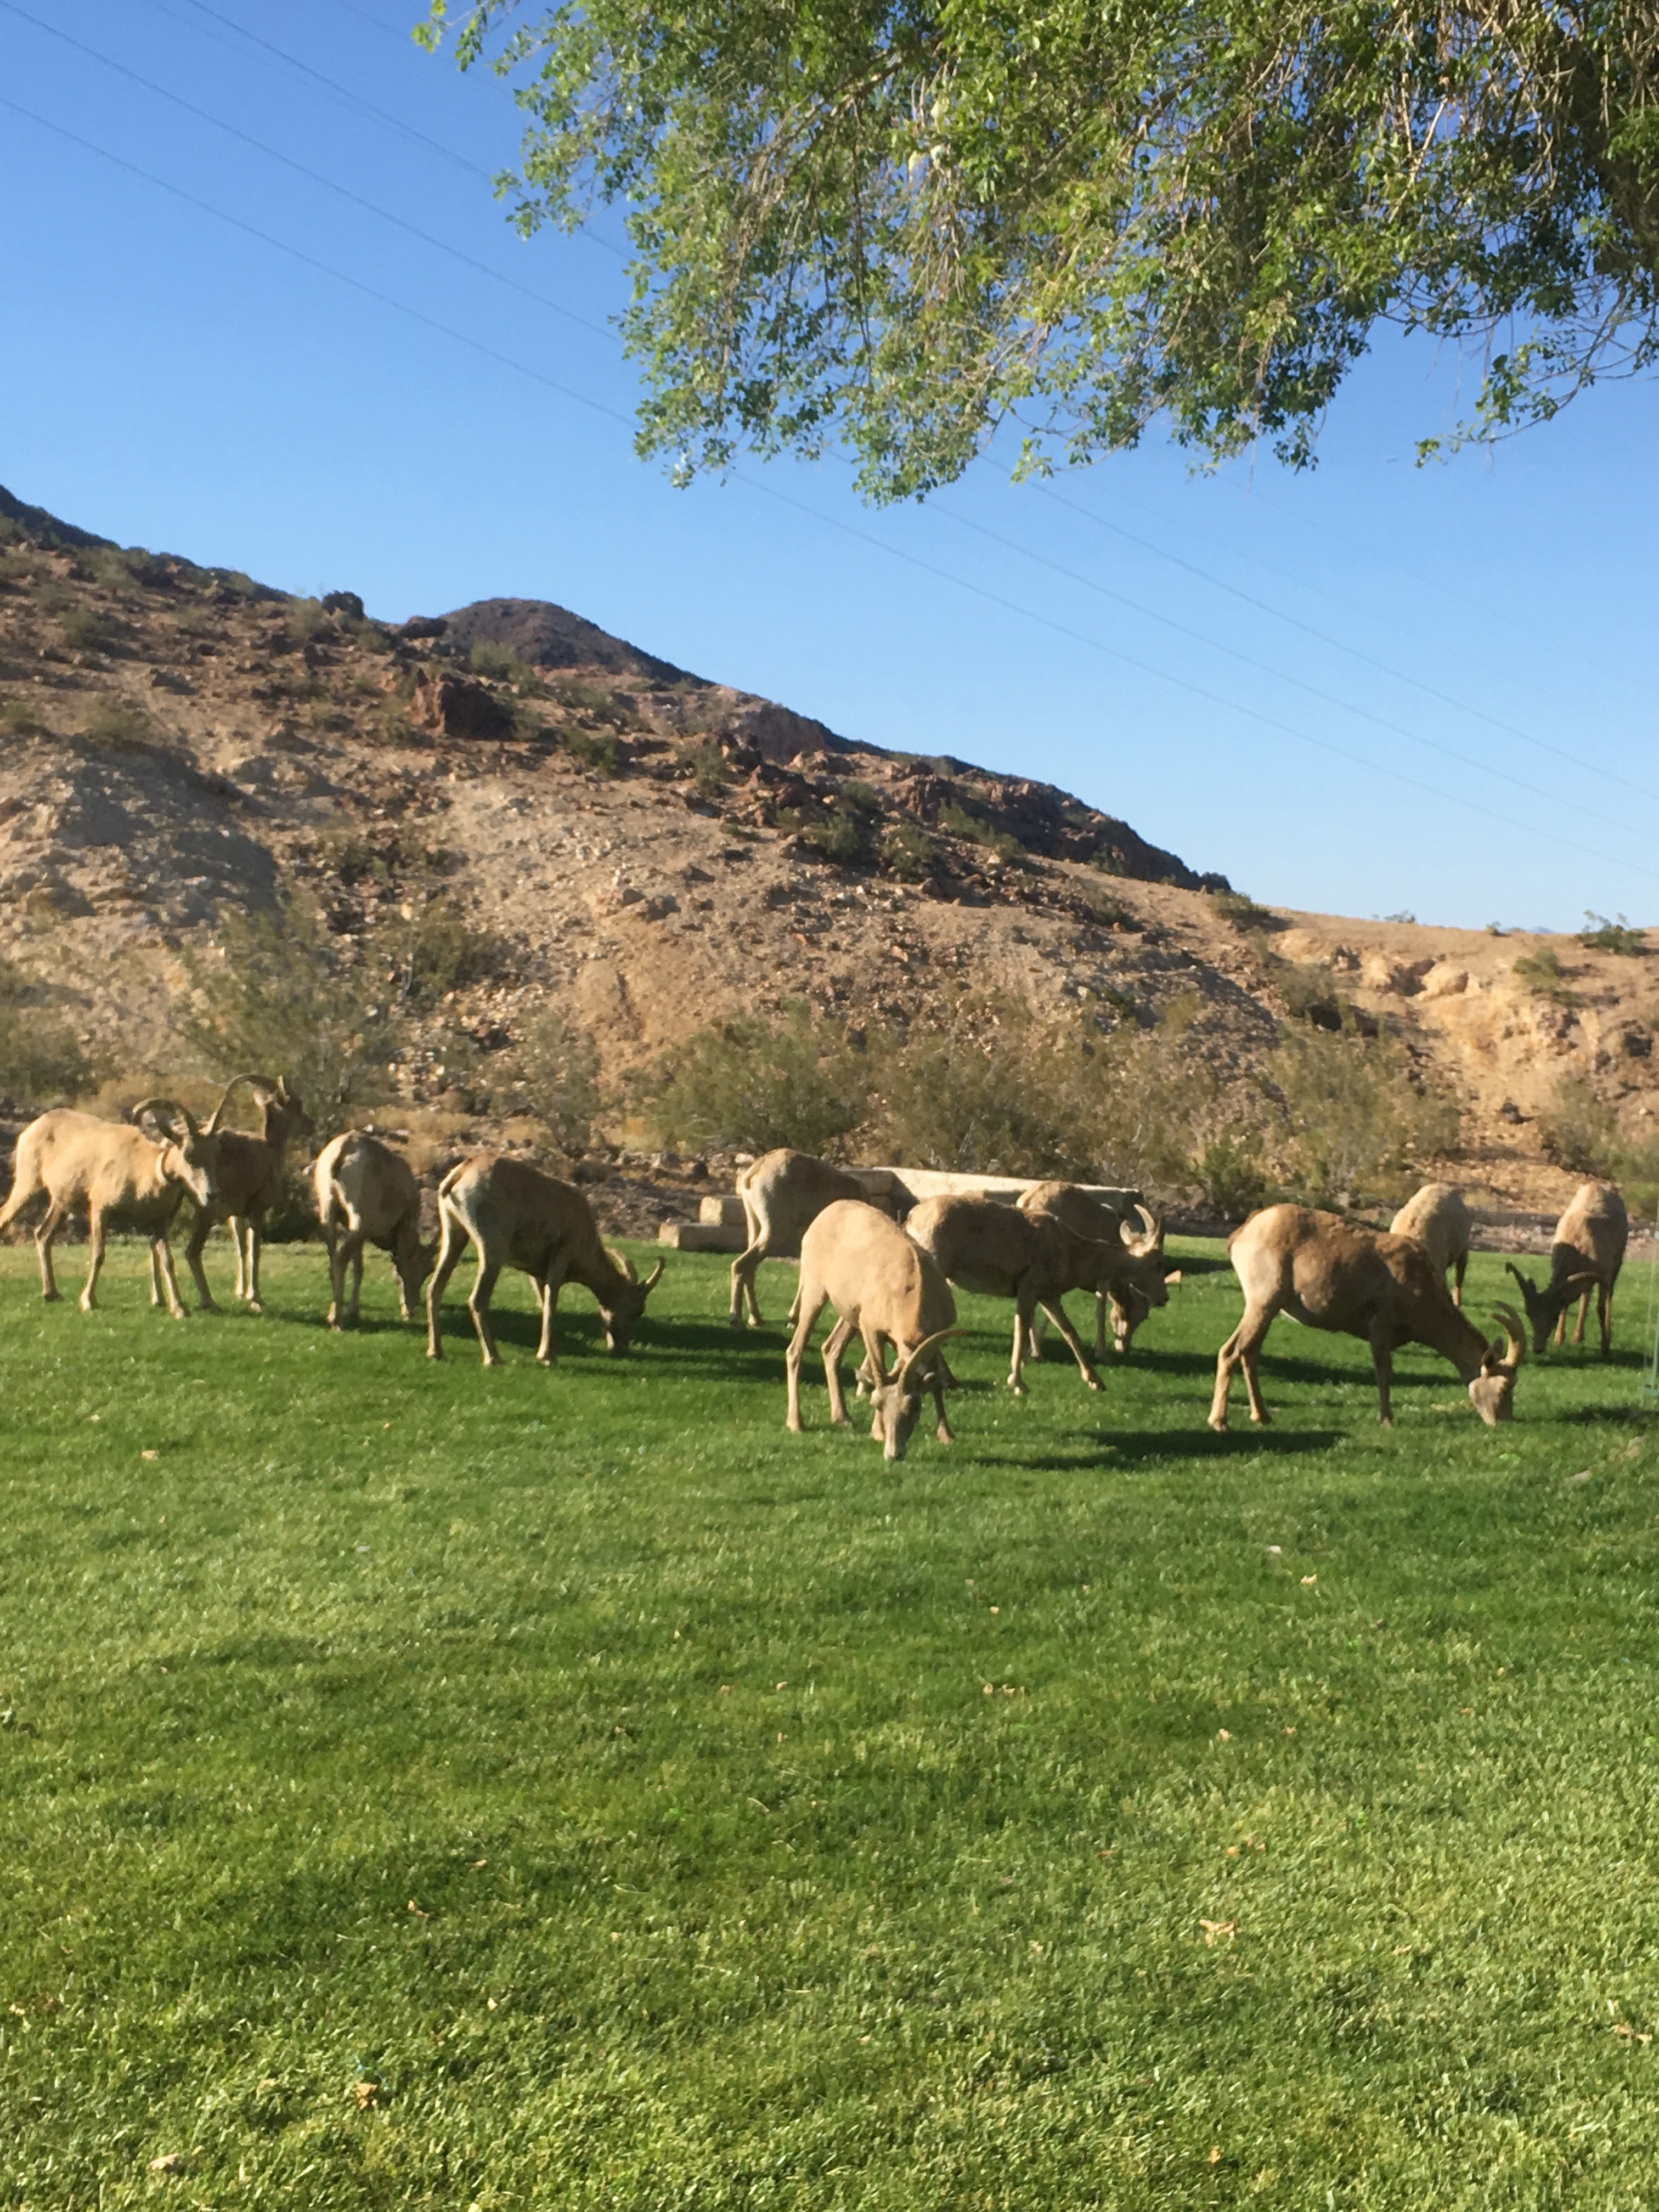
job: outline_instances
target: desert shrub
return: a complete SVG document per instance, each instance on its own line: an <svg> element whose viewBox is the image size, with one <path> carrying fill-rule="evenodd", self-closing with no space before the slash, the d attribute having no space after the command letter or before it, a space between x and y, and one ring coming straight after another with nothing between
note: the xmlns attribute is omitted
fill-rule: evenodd
<svg viewBox="0 0 1659 2212"><path fill-rule="evenodd" d="M1577 942L1586 949L1632 957L1644 954L1647 948L1644 932L1629 927L1622 913L1614 921L1586 909L1584 928L1577 933Z"/></svg>
<svg viewBox="0 0 1659 2212"><path fill-rule="evenodd" d="M513 1057L520 1076L514 1091L549 1128L559 1152L575 1158L587 1148L602 1102L599 1079L599 1055L590 1036L550 1007L531 1022Z"/></svg>
<svg viewBox="0 0 1659 2212"><path fill-rule="evenodd" d="M517 665L515 657L507 647L495 641L481 641L474 645L470 653L470 665L474 672L486 678L507 678L513 674Z"/></svg>
<svg viewBox="0 0 1659 2212"><path fill-rule="evenodd" d="M70 605L58 617L58 626L64 642L74 650L105 652L118 641L118 629L111 617L99 610L82 605Z"/></svg>
<svg viewBox="0 0 1659 2212"><path fill-rule="evenodd" d="M87 718L86 734L94 743L116 751L135 751L153 742L155 733L149 715L137 705L106 695L94 702Z"/></svg>
<svg viewBox="0 0 1659 2212"><path fill-rule="evenodd" d="M681 763L690 769L695 787L700 795L709 799L716 799L726 790L730 781L729 765L717 744L712 738L703 737L681 746L678 756Z"/></svg>
<svg viewBox="0 0 1659 2212"><path fill-rule="evenodd" d="M1540 1143L1547 1157L1556 1164L1579 1173L1601 1176L1615 1174L1621 1146L1616 1115L1583 1078L1567 1077L1557 1085L1538 1121Z"/></svg>
<svg viewBox="0 0 1659 2212"><path fill-rule="evenodd" d="M900 820L889 823L883 830L878 848L879 860L890 874L902 882L920 882L932 878L940 872L943 856L937 841L915 823Z"/></svg>
<svg viewBox="0 0 1659 2212"><path fill-rule="evenodd" d="M586 768L605 777L614 777L620 772L621 750L616 738L611 734L579 728L567 728L559 732L561 742L567 751Z"/></svg>
<svg viewBox="0 0 1659 2212"><path fill-rule="evenodd" d="M864 812L878 815L882 811L884 804L882 793L874 787L861 779L849 779L841 786L840 795L848 805Z"/></svg>
<svg viewBox="0 0 1659 2212"><path fill-rule="evenodd" d="M796 827L802 848L823 860L848 866L866 860L871 856L875 817L848 796L844 789L837 793L824 813L810 816L793 815L787 817L788 826Z"/></svg>
<svg viewBox="0 0 1659 2212"><path fill-rule="evenodd" d="M1419 1083L1403 1049L1385 1035L1366 1041L1348 1026L1335 1034L1312 1026L1287 1029L1269 1066L1268 1078L1282 1113L1278 1164L1289 1188L1316 1205L1353 1205L1368 1197L1386 1199L1404 1195L1404 1183L1426 1160L1455 1151L1459 1130L1459 1109L1449 1094Z"/></svg>
<svg viewBox="0 0 1659 2212"><path fill-rule="evenodd" d="M298 643L304 644L332 629L332 620L319 599L313 598L298 598L289 602L287 617L288 634Z"/></svg>
<svg viewBox="0 0 1659 2212"><path fill-rule="evenodd" d="M498 972L508 957L508 948L495 933L475 927L450 898L434 897L406 904L400 911L398 924L390 925L392 940L392 967L399 1000L435 1000Z"/></svg>
<svg viewBox="0 0 1659 2212"><path fill-rule="evenodd" d="M1228 1221L1240 1221L1262 1204L1269 1185L1258 1139L1224 1135L1212 1139L1193 1159L1190 1171L1193 1182L1212 1206Z"/></svg>
<svg viewBox="0 0 1659 2212"><path fill-rule="evenodd" d="M37 1002L40 989L11 963L0 957L0 1092L25 1105L41 1108L70 1101L93 1085L98 1073L64 1020Z"/></svg>
<svg viewBox="0 0 1659 2212"><path fill-rule="evenodd" d="M318 1142L349 1123L355 1107L385 1096L390 1030L377 1005L366 1003L368 981L332 945L314 907L291 897L276 912L222 915L216 947L208 951L187 948L183 955L191 998L178 1024L184 1041L211 1073L222 1079L241 1069L283 1075L304 1100L318 1126Z"/></svg>
<svg viewBox="0 0 1659 2212"><path fill-rule="evenodd" d="M1569 987L1567 975L1554 949L1546 945L1534 953L1521 957L1513 963L1514 976L1533 994L1562 1004L1573 1003L1574 994Z"/></svg>
<svg viewBox="0 0 1659 2212"><path fill-rule="evenodd" d="M956 801L948 801L939 809L939 826L960 837L993 851L1007 862L1019 863L1030 857L1019 840L1003 831Z"/></svg>
<svg viewBox="0 0 1659 2212"><path fill-rule="evenodd" d="M1018 1000L966 994L939 1014L912 1024L907 1035L871 1039L872 1133L882 1156L895 1163L957 1171L1079 1177L1086 1175L1088 1159L1077 1103L1083 1062L1081 1024L1067 1018L1045 1024Z"/></svg>
<svg viewBox="0 0 1659 2212"><path fill-rule="evenodd" d="M1253 932L1274 930L1282 927L1279 918L1270 910L1261 906L1246 895L1230 890L1211 890L1208 895L1213 909L1219 918L1244 935Z"/></svg>
<svg viewBox="0 0 1659 2212"><path fill-rule="evenodd" d="M1334 1032L1352 1018L1352 1009L1336 991L1330 971L1318 963L1293 962L1275 952L1262 930L1249 932L1249 941L1267 972L1267 979L1284 1000L1291 1018Z"/></svg>
<svg viewBox="0 0 1659 2212"><path fill-rule="evenodd" d="M11 698L0 706L0 722L9 733L19 736L32 736L44 734L47 726L32 704L24 698Z"/></svg>
<svg viewBox="0 0 1659 2212"><path fill-rule="evenodd" d="M796 1001L775 1026L757 1018L742 1018L702 1029L659 1063L634 1086L647 1119L662 1141L698 1149L711 1146L738 1146L759 1153L782 1145L833 1158L866 1115L869 1066L848 1038L844 1025Z"/></svg>

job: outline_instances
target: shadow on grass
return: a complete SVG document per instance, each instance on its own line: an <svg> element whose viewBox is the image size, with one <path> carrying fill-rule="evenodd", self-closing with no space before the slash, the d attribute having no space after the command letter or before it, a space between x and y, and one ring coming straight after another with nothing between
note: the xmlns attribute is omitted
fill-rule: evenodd
<svg viewBox="0 0 1659 2212"><path fill-rule="evenodd" d="M1345 1439L1346 1432L1339 1430L1282 1431L1274 1427L1217 1432L1201 1425L1164 1431L1063 1431L1045 1440L1042 1447L1025 1451L982 1448L969 1433L960 1437L978 1463L1035 1472L1048 1467L1071 1471L1091 1467L1109 1473L1151 1464L1207 1463L1262 1458L1287 1459L1324 1452Z"/></svg>

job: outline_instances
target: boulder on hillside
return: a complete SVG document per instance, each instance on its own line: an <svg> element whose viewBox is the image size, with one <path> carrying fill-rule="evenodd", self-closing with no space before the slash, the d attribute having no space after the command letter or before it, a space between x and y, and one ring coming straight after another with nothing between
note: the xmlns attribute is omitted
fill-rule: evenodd
<svg viewBox="0 0 1659 2212"><path fill-rule="evenodd" d="M481 684L448 673L436 673L418 680L411 705L411 717L416 726L434 734L466 741L490 741L506 739L513 734L514 719L510 707Z"/></svg>
<svg viewBox="0 0 1659 2212"><path fill-rule="evenodd" d="M545 669L596 667L659 685L682 681L687 672L609 634L580 616L552 603L532 599L495 599L472 603L447 617L447 640L466 655L480 643L498 646L529 665Z"/></svg>

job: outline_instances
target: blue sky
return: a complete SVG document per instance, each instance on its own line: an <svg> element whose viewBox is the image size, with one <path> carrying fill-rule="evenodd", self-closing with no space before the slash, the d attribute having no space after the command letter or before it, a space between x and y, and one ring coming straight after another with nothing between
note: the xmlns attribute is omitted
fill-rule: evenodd
<svg viewBox="0 0 1659 2212"><path fill-rule="evenodd" d="M1012 485L996 454L924 507L867 509L839 465L743 465L742 479L677 490L630 449L634 377L610 326L626 297L619 218L602 216L594 238L518 240L487 179L514 156L520 118L500 81L418 52L398 0L0 0L0 483L109 537L235 567L295 592L349 587L392 619L501 593L550 598L698 672L776 697L851 736L1054 780L1262 899L1333 912L1574 928L1586 908L1659 921L1659 775L1652 672L1659 452L1652 383L1598 390L1544 432L1424 471L1413 442L1457 418L1462 364L1388 333L1337 400L1314 473L1292 477L1263 454L1206 479L1160 441L1043 488Z"/></svg>

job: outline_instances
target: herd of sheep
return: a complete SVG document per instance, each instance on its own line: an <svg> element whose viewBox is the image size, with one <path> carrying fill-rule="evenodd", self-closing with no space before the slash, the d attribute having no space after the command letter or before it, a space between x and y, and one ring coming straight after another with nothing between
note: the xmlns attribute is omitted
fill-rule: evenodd
<svg viewBox="0 0 1659 2212"><path fill-rule="evenodd" d="M944 1395L954 1382L943 1346L957 1330L953 1287L1012 1301L1015 1316L1009 1385L1018 1392L1045 1316L1060 1332L1090 1389L1097 1389L1109 1313L1119 1352L1181 1277L1165 1263L1163 1228L1139 1193L1038 1182L1011 1205L978 1196L930 1198L896 1221L855 1176L809 1155L781 1149L754 1163L738 1181L749 1233L732 1268L730 1322L760 1322L755 1275L765 1256L800 1255L787 1363L788 1429L800 1431L800 1363L825 1305L837 1316L823 1350L833 1420L848 1421L839 1361L854 1334L864 1346L858 1378L888 1460L901 1459L930 1392L941 1442L951 1440ZM1382 1232L1294 1204L1273 1205L1252 1215L1230 1241L1230 1258L1246 1296L1243 1317L1218 1353L1210 1425L1225 1428L1231 1378L1242 1370L1254 1421L1269 1420L1258 1383L1259 1352L1277 1315L1370 1342L1383 1423L1389 1423L1393 1351L1415 1341L1450 1361L1486 1424L1510 1419L1528 1328L1540 1353L1578 1298L1577 1342L1595 1293L1603 1355L1611 1350L1611 1300L1628 1237L1626 1206L1612 1183L1583 1185L1557 1225L1549 1279L1540 1287L1510 1264L1527 1314L1498 1306L1505 1334L1490 1343L1462 1308L1472 1223L1462 1195L1449 1184L1425 1185ZM56 1299L52 1241L69 1218L88 1219L91 1261L80 1304L92 1310L110 1227L119 1223L149 1237L153 1302L183 1317L168 1234L187 1195L197 1211L185 1255L203 1308L215 1307L202 1259L212 1227L228 1222L236 1255L236 1297L258 1310L261 1226L282 1192L288 1151L315 1126L282 1079L235 1077L204 1126L175 1101L149 1097L116 1123L66 1109L43 1113L21 1133L0 1231L34 1208L43 1297ZM478 1270L468 1302L486 1366L498 1362L489 1305L501 1269L522 1270L538 1286L541 1362L553 1363L556 1304L567 1281L594 1296L610 1350L625 1350L664 1264L641 1279L630 1261L606 1249L583 1192L515 1157L485 1152L462 1160L440 1183L438 1242L420 1237L420 1188L406 1162L370 1132L352 1129L325 1144L312 1169L317 1212L329 1254L331 1328L356 1322L367 1245L390 1254L406 1321L426 1285L428 1356L441 1358L441 1307L451 1275L471 1244ZM230 1097L246 1085L259 1103L264 1124L257 1134L222 1127ZM1066 1313L1064 1297L1084 1290L1097 1300L1094 1356Z"/></svg>

